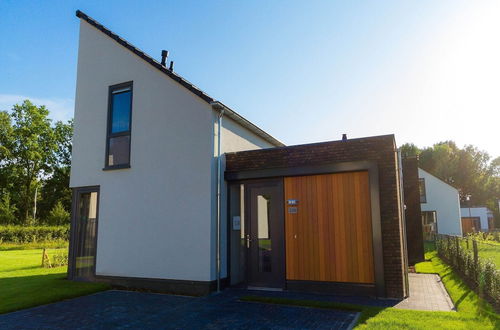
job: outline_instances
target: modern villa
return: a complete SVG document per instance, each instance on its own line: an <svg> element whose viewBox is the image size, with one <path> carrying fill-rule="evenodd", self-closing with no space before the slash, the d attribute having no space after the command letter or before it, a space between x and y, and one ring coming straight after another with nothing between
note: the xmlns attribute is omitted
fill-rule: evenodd
<svg viewBox="0 0 500 330"><path fill-rule="evenodd" d="M408 297L408 273L401 168L394 136L386 135L309 144L286 146L221 102L211 97L175 72L172 64L168 65L168 52L163 51L158 61L80 11L76 11L80 24L71 180L73 202L68 277L73 280L108 282L117 286L193 295L202 295L231 286L310 292L344 293L393 298Z"/></svg>
<svg viewBox="0 0 500 330"><path fill-rule="evenodd" d="M434 234L462 235L462 228L460 220L460 202L458 190L454 187L423 169L419 168L418 172L420 184L420 199L422 214L422 225L424 229L424 234L429 240Z"/></svg>

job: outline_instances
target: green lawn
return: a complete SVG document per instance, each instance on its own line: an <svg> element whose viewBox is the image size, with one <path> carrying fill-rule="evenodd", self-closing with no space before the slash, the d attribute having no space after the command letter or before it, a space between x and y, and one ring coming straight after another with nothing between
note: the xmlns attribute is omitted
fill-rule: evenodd
<svg viewBox="0 0 500 330"><path fill-rule="evenodd" d="M98 283L93 283L73 282L65 280L66 274L66 267L51 268L51 269L41 267L42 253L42 249L18 250L0 249L0 313L4 313L70 298L88 294L107 289L109 285ZM65 250L63 249L50 249L47 251L50 257L55 252Z"/></svg>
<svg viewBox="0 0 500 330"><path fill-rule="evenodd" d="M495 264L497 269L500 270L500 243L492 242L484 242L478 241L478 252L479 258L492 260L491 261ZM467 249L467 245L464 239L460 241L461 246ZM472 251L473 249L471 240L469 243L469 250Z"/></svg>
<svg viewBox="0 0 500 330"><path fill-rule="evenodd" d="M468 288L452 270L437 257L435 251L431 250L426 252L426 259L430 260L416 265L417 272L426 273L435 273L439 274L457 309L457 312L433 312L402 310L391 308L383 308L319 301L309 301L252 296L243 297L241 300L293 305L361 311L361 316L355 329L475 329L500 329L500 316L493 311L491 307Z"/></svg>
<svg viewBox="0 0 500 330"><path fill-rule="evenodd" d="M497 269L500 270L500 244L496 243L485 243L479 242L478 245L478 250L479 258L489 259L495 264Z"/></svg>

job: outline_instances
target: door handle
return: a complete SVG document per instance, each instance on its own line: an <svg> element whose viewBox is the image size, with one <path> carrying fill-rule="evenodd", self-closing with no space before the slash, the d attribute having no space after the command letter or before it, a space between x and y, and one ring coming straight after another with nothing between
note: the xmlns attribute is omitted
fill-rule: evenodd
<svg viewBox="0 0 500 330"><path fill-rule="evenodd" d="M248 233L246 236L246 242L247 248L250 248L250 243L252 240L251 241L250 236Z"/></svg>

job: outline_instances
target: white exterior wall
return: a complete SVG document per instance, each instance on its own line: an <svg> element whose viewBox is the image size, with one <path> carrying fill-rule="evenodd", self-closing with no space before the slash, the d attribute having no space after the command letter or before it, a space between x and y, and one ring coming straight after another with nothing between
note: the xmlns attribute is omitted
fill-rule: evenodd
<svg viewBox="0 0 500 330"><path fill-rule="evenodd" d="M257 136L247 129L239 125L234 121L227 117L223 117L222 121L221 138L221 154L225 153L274 147L272 144ZM223 278L227 276L227 215L227 182L222 179L221 192L221 277ZM214 243L212 246L212 251L213 261L216 257L216 223L216 207L213 210L213 226L212 234ZM217 124L218 112L213 112L215 144L217 143ZM212 196L214 207L216 204L216 177L215 170L212 180L214 193ZM212 263L212 280L216 278L216 263ZM214 145L214 158L213 167L216 168L217 145ZM224 175L225 163L224 157L222 157L222 175Z"/></svg>
<svg viewBox="0 0 500 330"><path fill-rule="evenodd" d="M481 228L482 231L487 231L489 230L488 223L488 214L492 211L489 211L489 209L485 207L474 207L470 208L464 207L466 208L461 208L461 216L464 217L478 217L480 218Z"/></svg>
<svg viewBox="0 0 500 330"><path fill-rule="evenodd" d="M421 203L421 211L436 211L437 223L437 229L439 234L458 235L462 235L460 212L459 191L431 174L419 168L418 170L419 178L425 179L426 197L426 203Z"/></svg>
<svg viewBox="0 0 500 330"><path fill-rule="evenodd" d="M81 20L75 108L75 126L73 143L72 168L70 183L71 187L100 185L96 275L191 280L205 281L214 279L215 174L214 145L213 137L216 114L207 103L86 22ZM109 86L133 80L133 92L130 169L104 171ZM229 122L223 133L227 135L223 151L245 150L269 145L247 130Z"/></svg>

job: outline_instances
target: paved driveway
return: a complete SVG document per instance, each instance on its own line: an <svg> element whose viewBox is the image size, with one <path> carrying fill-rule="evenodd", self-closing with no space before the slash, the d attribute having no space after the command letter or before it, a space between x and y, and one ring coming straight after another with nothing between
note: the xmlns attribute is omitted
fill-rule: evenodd
<svg viewBox="0 0 500 330"><path fill-rule="evenodd" d="M181 329L295 329L348 329L356 318L357 313L342 311L245 302L238 301L239 295L231 291L201 298L112 290L91 295L2 315L0 315L0 329L52 329L69 328L74 329L87 328L107 329L111 328L154 329L158 328Z"/></svg>

